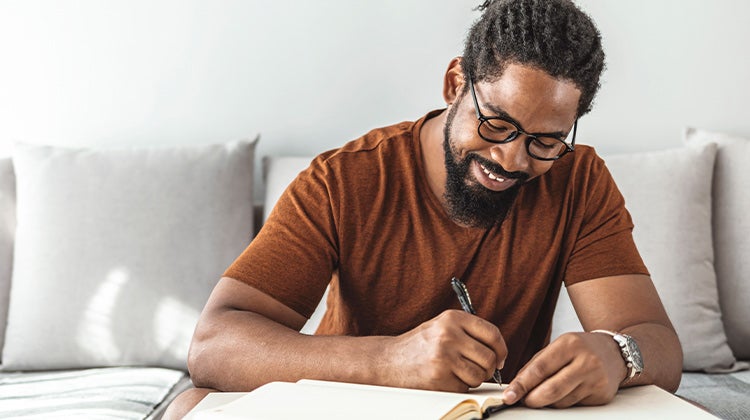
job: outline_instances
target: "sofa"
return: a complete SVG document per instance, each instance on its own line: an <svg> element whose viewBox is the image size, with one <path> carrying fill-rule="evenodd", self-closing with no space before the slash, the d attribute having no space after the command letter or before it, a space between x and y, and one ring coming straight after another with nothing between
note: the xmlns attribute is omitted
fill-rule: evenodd
<svg viewBox="0 0 750 420"><path fill-rule="evenodd" d="M73 149L19 144L11 156L0 159L0 418L159 418L173 397L191 385L185 364L188 347L197 317L219 276L249 242L288 183L309 164L311 157L274 156L261 159L265 194L262 208L254 202L255 139L201 146L114 149L96 148ZM749 418L750 408L750 325L743 321L750 319L750 266L746 257L750 255L750 183L743 166L750 156L750 141L736 136L688 128L685 148L605 157L637 226L633 234L676 329L685 352L683 381L678 393L725 419ZM581 328L563 290L554 320L552 336ZM325 308L324 298L302 332L313 333Z"/></svg>

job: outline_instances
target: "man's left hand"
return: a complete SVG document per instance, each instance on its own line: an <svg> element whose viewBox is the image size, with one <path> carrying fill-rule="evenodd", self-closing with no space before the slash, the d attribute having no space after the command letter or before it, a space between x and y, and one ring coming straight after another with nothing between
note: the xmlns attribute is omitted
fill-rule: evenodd
<svg viewBox="0 0 750 420"><path fill-rule="evenodd" d="M615 341L605 334L593 333L568 333L561 336L534 356L521 370L508 387L504 394L506 404L512 404L522 399L526 406L534 408L549 406L557 408L566 408L577 404L586 405L601 405L610 402L614 397L627 373L627 369Z"/></svg>

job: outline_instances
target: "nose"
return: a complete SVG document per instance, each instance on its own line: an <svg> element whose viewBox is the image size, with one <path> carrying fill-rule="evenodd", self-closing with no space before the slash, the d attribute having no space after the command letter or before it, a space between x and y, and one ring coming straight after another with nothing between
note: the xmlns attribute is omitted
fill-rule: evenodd
<svg viewBox="0 0 750 420"><path fill-rule="evenodd" d="M508 143L500 144L494 144L490 149L490 154L491 158L500 164L506 171L511 172L521 171L522 172L528 172L531 157L527 154L525 142L527 137L521 133L518 138Z"/></svg>

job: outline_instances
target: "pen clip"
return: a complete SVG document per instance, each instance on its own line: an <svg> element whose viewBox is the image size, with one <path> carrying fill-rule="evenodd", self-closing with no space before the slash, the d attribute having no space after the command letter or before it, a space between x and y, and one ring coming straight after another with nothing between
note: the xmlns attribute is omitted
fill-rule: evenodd
<svg viewBox="0 0 750 420"><path fill-rule="evenodd" d="M476 314L474 309L467 289L465 285L462 281L455 277L451 278L451 285L458 297L460 303L464 311L472 314Z"/></svg>

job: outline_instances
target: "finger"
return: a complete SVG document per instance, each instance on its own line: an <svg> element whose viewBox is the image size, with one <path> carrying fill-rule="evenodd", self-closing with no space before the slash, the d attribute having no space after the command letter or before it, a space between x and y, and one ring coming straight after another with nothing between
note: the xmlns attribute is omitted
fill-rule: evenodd
<svg viewBox="0 0 750 420"><path fill-rule="evenodd" d="M470 386L453 373L449 378L442 382L440 386L434 389L441 391L452 392L464 393L469 390Z"/></svg>
<svg viewBox="0 0 750 420"><path fill-rule="evenodd" d="M581 384L563 398L550 405L555 408L568 408L581 402L588 394L586 387Z"/></svg>
<svg viewBox="0 0 750 420"><path fill-rule="evenodd" d="M589 406L602 405L609 403L616 395L616 391L609 393L590 393L589 395L585 395L578 403Z"/></svg>
<svg viewBox="0 0 750 420"><path fill-rule="evenodd" d="M467 335L465 342L460 348L460 355L473 363L483 370L483 376L482 380L485 380L492 376L498 364L496 355L493 349L478 341L474 337Z"/></svg>
<svg viewBox="0 0 750 420"><path fill-rule="evenodd" d="M521 370L509 385L504 392L504 399L507 404L513 404L526 396L531 390L556 373L571 362L571 355L561 351L557 351L558 346L553 343L535 355Z"/></svg>
<svg viewBox="0 0 750 420"><path fill-rule="evenodd" d="M465 332L470 336L490 349L494 354L494 362L492 366L491 372L494 372L495 368L501 369L504 365L505 360L508 354L507 345L499 329L493 324L481 318L472 315L470 320L462 324Z"/></svg>
<svg viewBox="0 0 750 420"><path fill-rule="evenodd" d="M488 378L487 370L472 361L460 356L455 365L453 372L456 377L469 387L477 387Z"/></svg>
<svg viewBox="0 0 750 420"><path fill-rule="evenodd" d="M567 397L581 386L580 370L575 368L572 364L568 364L557 372L529 391L525 397L524 404L529 407L534 408L538 408L553 405L566 399Z"/></svg>

